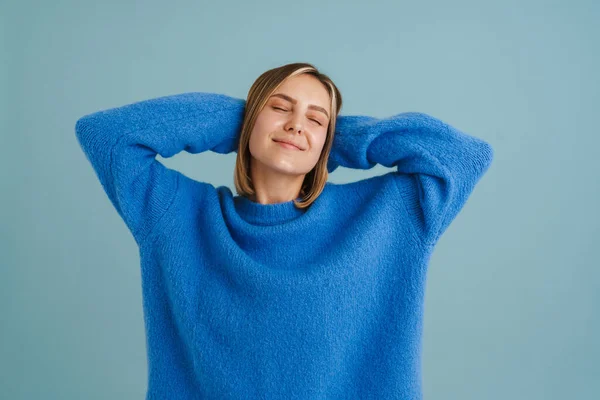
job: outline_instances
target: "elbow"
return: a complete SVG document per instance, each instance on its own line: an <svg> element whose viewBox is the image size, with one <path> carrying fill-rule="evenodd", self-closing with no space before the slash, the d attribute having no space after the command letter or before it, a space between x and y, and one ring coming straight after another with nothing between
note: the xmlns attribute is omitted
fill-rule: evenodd
<svg viewBox="0 0 600 400"><path fill-rule="evenodd" d="M90 129L91 124L90 117L86 115L78 119L75 124L75 133L77 137L81 137L84 133L89 131Z"/></svg>
<svg viewBox="0 0 600 400"><path fill-rule="evenodd" d="M81 117L76 121L74 129L76 137L78 138L81 143L84 138L89 138L93 132L100 132L104 130L101 125L101 119L99 119L97 114L89 114Z"/></svg>
<svg viewBox="0 0 600 400"><path fill-rule="evenodd" d="M493 147L486 141L480 140L481 143L480 150L477 156L478 160L478 165L482 174L488 170L492 163L494 158L495 152Z"/></svg>

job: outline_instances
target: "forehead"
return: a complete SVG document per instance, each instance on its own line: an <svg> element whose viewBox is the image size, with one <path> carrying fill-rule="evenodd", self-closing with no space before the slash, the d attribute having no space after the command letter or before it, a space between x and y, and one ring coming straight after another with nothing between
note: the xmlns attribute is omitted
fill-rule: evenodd
<svg viewBox="0 0 600 400"><path fill-rule="evenodd" d="M324 86L316 77L307 74L303 74L298 76L294 76L286 79L277 89L273 94L284 94L300 102L308 103L328 109L330 106L330 97L328 92Z"/></svg>

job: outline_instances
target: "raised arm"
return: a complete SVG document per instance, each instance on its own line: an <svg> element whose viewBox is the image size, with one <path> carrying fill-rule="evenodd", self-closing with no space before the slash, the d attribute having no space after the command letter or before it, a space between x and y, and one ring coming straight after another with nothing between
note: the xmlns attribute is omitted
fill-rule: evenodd
<svg viewBox="0 0 600 400"><path fill-rule="evenodd" d="M401 199L405 205L416 233L425 245L430 245L436 242L463 207L477 183L490 166L494 153L492 148L487 142L462 132L438 119L426 114L417 112L406 112L383 119L366 116L339 116L336 125L336 133L328 166L330 172L336 169L338 165L350 168L368 169L378 164L388 167L396 166L395 178Z"/></svg>
<svg viewBox="0 0 600 400"><path fill-rule="evenodd" d="M76 136L111 202L132 233L137 243L141 244L167 210L176 194L181 173L166 167L155 158L158 153L165 158L171 157L183 150L193 154L210 150L224 155L237 150L237 143L245 108L245 100L214 93L193 92L161 97L93 113L80 118L75 125Z"/></svg>

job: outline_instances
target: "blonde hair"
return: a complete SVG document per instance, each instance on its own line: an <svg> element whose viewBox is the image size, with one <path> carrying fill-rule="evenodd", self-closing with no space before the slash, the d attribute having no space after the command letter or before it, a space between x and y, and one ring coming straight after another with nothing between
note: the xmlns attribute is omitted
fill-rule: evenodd
<svg viewBox="0 0 600 400"><path fill-rule="evenodd" d="M342 106L342 99L341 94L336 86L328 76L320 72L311 63L291 63L266 71L258 77L249 90L246 102L243 122L240 134L234 176L234 182L236 190L239 195L250 197L256 193L249 173L251 156L249 149L249 142L251 133L258 115L265 105L270 97L287 78L303 74L308 74L317 78L326 88L331 98L330 111L330 118L326 138L320 158L314 168L306 174L300 192L301 201L294 200L294 205L298 208L306 208L314 202L323 190L328 178L327 161L332 147L335 130L336 120Z"/></svg>

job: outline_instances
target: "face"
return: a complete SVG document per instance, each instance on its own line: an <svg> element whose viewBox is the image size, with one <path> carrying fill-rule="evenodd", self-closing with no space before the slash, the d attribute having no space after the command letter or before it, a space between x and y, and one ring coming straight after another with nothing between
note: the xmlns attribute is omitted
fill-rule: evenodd
<svg viewBox="0 0 600 400"><path fill-rule="evenodd" d="M251 169L256 170L270 169L288 175L304 175L311 171L319 160L326 138L330 116L330 96L321 82L311 75L303 74L286 79L269 99L258 115L249 140L249 149L252 156L251 163ZM289 141L299 148L285 145L277 141Z"/></svg>

